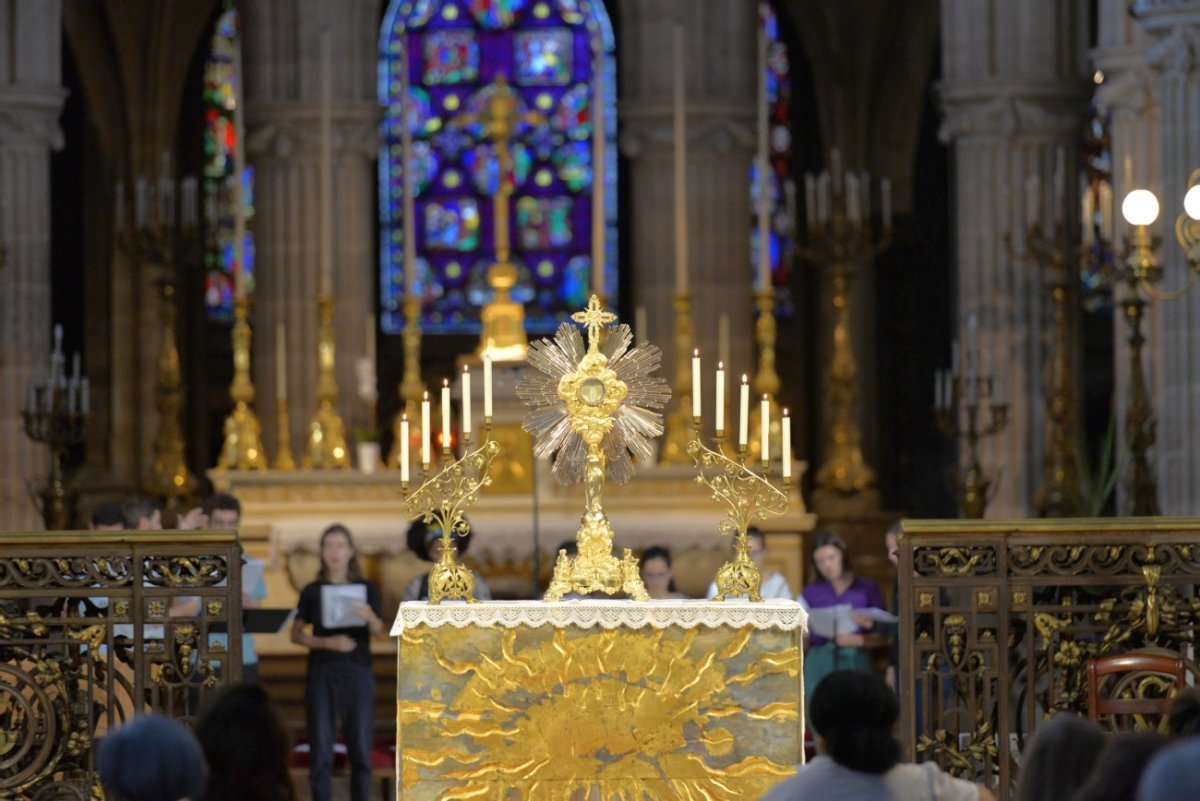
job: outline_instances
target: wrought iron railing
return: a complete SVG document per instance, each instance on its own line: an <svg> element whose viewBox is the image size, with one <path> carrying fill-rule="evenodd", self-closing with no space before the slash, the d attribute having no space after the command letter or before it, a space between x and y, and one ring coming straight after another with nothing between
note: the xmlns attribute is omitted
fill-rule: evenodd
<svg viewBox="0 0 1200 801"><path fill-rule="evenodd" d="M1153 646L1182 654L1194 676L1193 645L1200 612L1200 518L1132 518L1002 521L904 521L900 547L900 672L902 737L908 759L932 759L956 775L997 787L1002 799L1011 797L1025 742L1043 720L1061 711L1088 713L1086 662L1099 656Z"/></svg>
<svg viewBox="0 0 1200 801"><path fill-rule="evenodd" d="M152 532L64 532L0 533L0 799L45 798L86 801L104 797L94 770L93 749L104 733L137 713L151 710L190 720L207 692L241 678L241 549L234 532ZM199 598L199 611L192 615L179 601Z"/></svg>

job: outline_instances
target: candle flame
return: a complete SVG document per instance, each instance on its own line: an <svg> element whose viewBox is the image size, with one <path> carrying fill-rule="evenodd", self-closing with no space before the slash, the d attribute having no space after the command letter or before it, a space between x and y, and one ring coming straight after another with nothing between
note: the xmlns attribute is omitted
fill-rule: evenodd
<svg viewBox="0 0 1200 801"><path fill-rule="evenodd" d="M789 410L785 407L783 410L783 416L788 416L789 414Z"/></svg>
<svg viewBox="0 0 1200 801"><path fill-rule="evenodd" d="M402 413L402 422L407 422L408 420L407 415L406 413Z"/></svg>
<svg viewBox="0 0 1200 801"><path fill-rule="evenodd" d="M445 378L443 380L443 387L448 387L448 380L449 379Z"/></svg>
<svg viewBox="0 0 1200 801"><path fill-rule="evenodd" d="M469 373L469 365L464 365L463 373Z"/></svg>
<svg viewBox="0 0 1200 801"><path fill-rule="evenodd" d="M424 401L428 401L429 397L429 395L428 391L424 391L423 394L423 399Z"/></svg>
<svg viewBox="0 0 1200 801"><path fill-rule="evenodd" d="M718 361L718 370L724 370L724 366L722 361Z"/></svg>
<svg viewBox="0 0 1200 801"><path fill-rule="evenodd" d="M693 353L694 357L698 357L699 355L699 353L698 348L696 349L694 349Z"/></svg>
<svg viewBox="0 0 1200 801"><path fill-rule="evenodd" d="M741 379L743 384L744 384L748 383L748 376L745 374L743 374L742 379Z"/></svg>
<svg viewBox="0 0 1200 801"><path fill-rule="evenodd" d="M762 397L763 402L764 401L768 401L768 394L766 393L764 393Z"/></svg>

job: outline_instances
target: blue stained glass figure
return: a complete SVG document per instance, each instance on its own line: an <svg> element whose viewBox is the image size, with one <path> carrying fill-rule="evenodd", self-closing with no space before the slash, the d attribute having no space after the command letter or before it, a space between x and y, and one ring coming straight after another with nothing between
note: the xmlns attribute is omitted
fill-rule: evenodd
<svg viewBox="0 0 1200 801"><path fill-rule="evenodd" d="M480 308L491 296L484 276L495 259L494 196L502 178L494 147L474 119L491 95L496 75L503 76L517 96L521 113L536 111L546 123L522 122L510 144L512 163L510 209L513 263L519 266L514 298L526 304L526 329L532 334L552 333L558 323L586 303L592 236L594 72L598 63L604 71L606 127L605 206L606 277L610 298L617 295L615 44L608 16L600 0L392 0L380 33L379 98L385 110L380 157L381 327L395 334L404 328L403 155L401 145L402 87L408 84L418 273L423 330L431 334L478 333Z"/></svg>

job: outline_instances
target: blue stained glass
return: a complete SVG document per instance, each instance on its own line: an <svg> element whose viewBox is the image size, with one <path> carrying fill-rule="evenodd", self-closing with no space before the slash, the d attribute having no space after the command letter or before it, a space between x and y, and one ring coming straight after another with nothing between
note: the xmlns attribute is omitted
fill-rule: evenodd
<svg viewBox="0 0 1200 801"><path fill-rule="evenodd" d="M526 196L518 200L517 207L518 242L521 248L528 250L543 250L567 246L573 240L570 217L573 205L569 197L538 198Z"/></svg>
<svg viewBox="0 0 1200 801"><path fill-rule="evenodd" d="M471 0L470 6L471 14L479 24L485 28L492 29L508 28L513 25L517 14L521 12L526 4L526 0Z"/></svg>
<svg viewBox="0 0 1200 801"><path fill-rule="evenodd" d="M560 101L551 121L552 127L556 132L560 132L575 140L589 140L592 134L590 86L581 83L567 91Z"/></svg>
<svg viewBox="0 0 1200 801"><path fill-rule="evenodd" d="M577 192L592 185L592 167L590 142L572 142L561 147L554 153L553 161L559 177L571 191Z"/></svg>
<svg viewBox="0 0 1200 801"><path fill-rule="evenodd" d="M565 85L570 81L572 73L574 36L568 29L541 29L517 33L514 39L517 82L524 85Z"/></svg>
<svg viewBox="0 0 1200 801"><path fill-rule="evenodd" d="M427 84L457 84L474 81L478 77L480 60L479 44L473 31L454 29L437 31L429 34L423 41L424 68L423 79Z"/></svg>
<svg viewBox="0 0 1200 801"><path fill-rule="evenodd" d="M457 198L448 200L430 201L424 205L424 227L426 239L425 244L430 250L446 250L471 251L477 247L479 239L479 210L475 198Z"/></svg>
<svg viewBox="0 0 1200 801"><path fill-rule="evenodd" d="M463 163L470 172L473 185L484 195L493 195L498 191L500 184L500 170L499 161L492 146L488 144L479 144L463 155ZM526 180L530 169L531 159L528 149L521 144L513 145L510 156L512 160L512 175L508 178L513 187L520 187Z"/></svg>
<svg viewBox="0 0 1200 801"><path fill-rule="evenodd" d="M572 307L582 307L587 304L590 288L591 258L584 256L577 256L570 259L565 268L560 290L562 301Z"/></svg>

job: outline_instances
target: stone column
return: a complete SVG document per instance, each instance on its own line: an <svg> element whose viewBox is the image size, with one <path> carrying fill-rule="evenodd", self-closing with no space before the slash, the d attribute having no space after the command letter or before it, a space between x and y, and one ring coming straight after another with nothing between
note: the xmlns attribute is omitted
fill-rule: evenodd
<svg viewBox="0 0 1200 801"><path fill-rule="evenodd" d="M1148 185L1160 198L1161 212L1157 227L1164 240L1159 255L1164 271L1163 290L1184 286L1188 268L1184 254L1174 235L1175 220L1182 212L1182 201L1190 174L1200 166L1200 0L1138 0L1131 10L1140 20L1150 40L1146 58L1160 103L1159 147L1157 169L1157 180ZM1157 469L1161 509L1164 514L1193 514L1200 487L1200 425L1196 420L1196 398L1200 388L1200 292L1195 287L1180 299L1154 303L1157 341L1152 340L1145 353L1152 372L1148 382L1158 416L1157 441L1153 462Z"/></svg>
<svg viewBox="0 0 1200 801"><path fill-rule="evenodd" d="M1016 0L1003 15L991 15L989 4L942 0L944 138L953 145L955 258L958 266L958 338L965 343L970 316L978 320L978 346L993 353L994 369L1008 389L1008 427L981 445L983 466L1001 471L988 514L992 517L1023 517L1031 513L1033 495L1040 482L1045 422L1043 372L1050 332L1046 293L1035 265L1011 254L1004 238L1011 232L1014 249L1019 252L1024 244L1027 175L1039 176L1041 209L1052 209L1056 151L1063 149L1065 165L1073 165L1088 94L1082 44L1086 21L1076 4L1063 0ZM1062 213L1074 216L1078 191L1073 180L1066 180Z"/></svg>
<svg viewBox="0 0 1200 801"><path fill-rule="evenodd" d="M719 315L729 314L731 333L731 373L754 373L753 305L751 291L749 169L754 150L755 49L757 17L755 4L705 0L675 3L673 15L661 0L632 0L621 5L620 84L621 151L630 161L632 203L628 209L633 242L631 255L634 304L646 306L650 339L664 350L664 376L673 381L676 357L673 334L674 261L672 108L673 88L673 27L678 19L683 25L685 46L689 276L695 341L715 369ZM624 318L632 322L632 310L625 310Z"/></svg>
<svg viewBox="0 0 1200 801"><path fill-rule="evenodd" d="M292 444L297 453L307 440L306 429L316 409L317 355L317 296L320 280L320 156L321 34L327 27L331 41L335 259L333 286L336 304L338 408L351 435L354 425L365 422L366 410L356 391L353 362L365 353L366 317L376 309L374 243L377 124L382 114L376 100L376 64L381 13L379 0L357 0L341 3L295 2L291 0L251 0L243 5L244 18L248 160L256 171L257 216L255 234L258 273L254 312L253 376L257 392L256 410L263 427L268 457L274 460L276 445L275 331L278 320L286 324L288 389Z"/></svg>
<svg viewBox="0 0 1200 801"><path fill-rule="evenodd" d="M55 0L15 0L0 12L0 93L0 246L4 253L0 267L0 367L4 377L0 384L0 530L35 530L43 527L27 486L44 478L48 467L47 450L24 435L20 412L30 380L48 370L51 325L50 274L50 151L63 145L58 120L66 93L61 86L61 4Z"/></svg>

